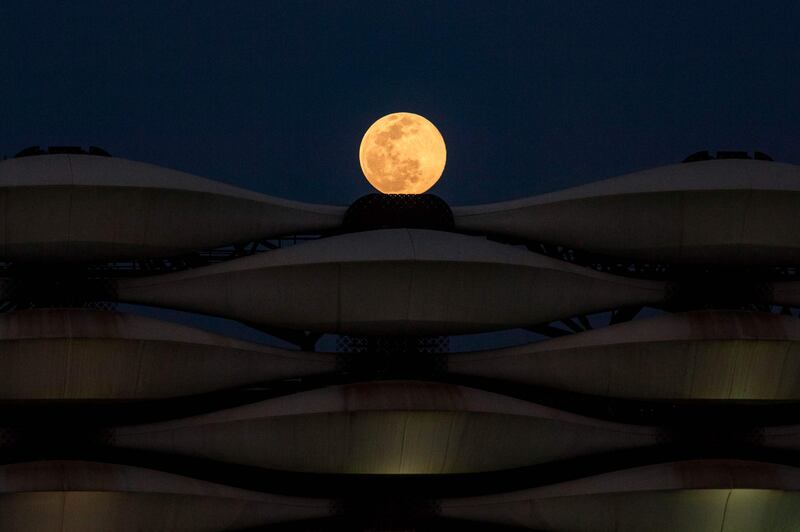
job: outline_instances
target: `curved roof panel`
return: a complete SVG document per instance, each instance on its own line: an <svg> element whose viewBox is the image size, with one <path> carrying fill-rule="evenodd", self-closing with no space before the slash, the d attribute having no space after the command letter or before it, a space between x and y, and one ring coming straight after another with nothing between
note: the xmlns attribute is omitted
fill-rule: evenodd
<svg viewBox="0 0 800 532"><path fill-rule="evenodd" d="M290 234L314 232L339 227L345 208L300 203L271 197L158 166L121 159L86 155L44 155L0 161L0 228L0 259L19 261L86 261L173 256L202 249Z"/></svg>
<svg viewBox="0 0 800 532"><path fill-rule="evenodd" d="M353 334L458 334L527 326L568 316L624 306L657 303L664 298L664 283L616 277L480 238L435 231L395 229L364 232L332 237L202 268L172 274L119 281L116 287L119 300L212 314L271 327Z"/></svg>
<svg viewBox="0 0 800 532"><path fill-rule="evenodd" d="M448 368L452 373L494 378L586 394L637 399L800 400L800 321L795 317L743 311L701 311L666 315L619 324L522 346L492 351L448 355Z"/></svg>
<svg viewBox="0 0 800 532"><path fill-rule="evenodd" d="M207 532L248 528L282 522L330 516L332 503L327 500L279 496L248 491L137 467L79 461L44 461L0 466L0 529L18 532L58 531L63 532L92 532L158 530L179 530L189 532Z"/></svg>
<svg viewBox="0 0 800 532"><path fill-rule="evenodd" d="M754 462L710 460L670 463L625 470L534 489L491 496L440 500L441 514L447 517L518 526L539 530L568 530L578 532L619 531L636 531L671 532L679 530L698 532L770 532L795 530L800 520L800 472L794 467Z"/></svg>
<svg viewBox="0 0 800 532"><path fill-rule="evenodd" d="M21 311L0 315L0 399L149 399L192 395L284 378L329 372L335 370L335 357L331 355L295 352L232 339L173 323L131 314L83 309L38 309Z"/></svg>
<svg viewBox="0 0 800 532"><path fill-rule="evenodd" d="M661 167L530 198L493 204L454 208L456 228L460 230L504 235L539 242L558 244L584 251L631 259L676 262L779 264L800 262L800 234L779 229L794 226L795 213L800 209L800 166L763 161L745 160L715 160Z"/></svg>
<svg viewBox="0 0 800 532"><path fill-rule="evenodd" d="M337 386L288 396L181 420L118 428L113 431L112 445L123 448L173 453L277 470L323 473L395 474L424 474L465 473L508 469L601 452L649 446L659 441L659 429L599 421L491 393L453 385L396 381Z"/></svg>

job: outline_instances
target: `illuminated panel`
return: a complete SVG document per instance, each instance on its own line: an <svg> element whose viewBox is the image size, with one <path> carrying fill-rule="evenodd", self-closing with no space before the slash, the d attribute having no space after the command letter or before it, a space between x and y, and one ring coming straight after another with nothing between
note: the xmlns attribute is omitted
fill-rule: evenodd
<svg viewBox="0 0 800 532"><path fill-rule="evenodd" d="M180 420L119 428L113 431L112 445L123 448L165 452L272 469L322 473L417 474L464 473L508 469L601 452L648 446L658 442L658 429L598 421L495 394L458 386L417 382L390 381L332 387L273 399L249 405Z"/></svg>
<svg viewBox="0 0 800 532"><path fill-rule="evenodd" d="M796 468L762 463L729 461L692 461L657 465L606 474L540 488L498 495L440 501L441 514L447 517L520 526L537 530L568 530L576 532L623 531L673 532L678 531L707 532L767 532L795 530L800 522L800 475Z"/></svg>

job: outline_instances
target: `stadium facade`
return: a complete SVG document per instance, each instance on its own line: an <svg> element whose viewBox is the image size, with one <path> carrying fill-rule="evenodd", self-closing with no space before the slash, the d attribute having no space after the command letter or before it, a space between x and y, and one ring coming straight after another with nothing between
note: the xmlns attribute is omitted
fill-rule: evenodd
<svg viewBox="0 0 800 532"><path fill-rule="evenodd" d="M684 162L517 201L452 209L436 197L370 196L344 208L281 200L157 166L115 158L98 149L30 149L0 163L0 415L0 530L23 532L333 530L470 530L780 532L800 529L800 259L800 167L774 162L762 154L700 152ZM240 322L297 348L270 346L167 320L169 315L168 309ZM446 338L525 328L537 341L472 352L449 352ZM317 349L325 335L343 339L339 353Z"/></svg>

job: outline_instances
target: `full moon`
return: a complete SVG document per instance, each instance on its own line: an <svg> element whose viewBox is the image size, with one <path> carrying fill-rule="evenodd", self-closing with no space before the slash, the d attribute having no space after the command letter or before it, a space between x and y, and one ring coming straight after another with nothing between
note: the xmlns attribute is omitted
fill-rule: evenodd
<svg viewBox="0 0 800 532"><path fill-rule="evenodd" d="M387 115L374 122L366 132L360 144L359 157L361 168L368 181L379 191L386 194L421 194L431 188L439 179L444 169L446 160L446 147L442 136L436 127L424 117L412 113L400 112Z"/></svg>

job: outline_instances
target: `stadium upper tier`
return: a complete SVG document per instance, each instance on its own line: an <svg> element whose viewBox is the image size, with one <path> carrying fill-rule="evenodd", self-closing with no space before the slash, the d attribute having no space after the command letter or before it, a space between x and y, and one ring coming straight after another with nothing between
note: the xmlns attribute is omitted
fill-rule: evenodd
<svg viewBox="0 0 800 532"><path fill-rule="evenodd" d="M249 529L289 521L326 517L331 515L332 500L289 497L244 490L144 468L83 461L43 461L0 465L0 530L19 532L107 532L162 531L175 530L197 532Z"/></svg>
<svg viewBox="0 0 800 532"><path fill-rule="evenodd" d="M791 532L800 520L800 470L795 467L747 461L698 460L661 464L614 472L533 489L491 496L440 500L440 514L446 517L509 525L536 530L567 530L577 532L618 532L627 531L670 532L682 531L703 532Z"/></svg>
<svg viewBox="0 0 800 532"><path fill-rule="evenodd" d="M286 235L327 233L342 231L346 208L307 204L274 198L169 169L116 158L71 154L54 154L0 161L0 199L3 209L0 254L2 260L47 262L116 260L172 257L197 251ZM726 263L780 265L800 263L800 233L781 229L792 226L800 206L800 166L759 160L723 159L660 167L557 192L514 201L453 209L456 231L559 245L587 252L634 260L673 263Z"/></svg>
<svg viewBox="0 0 800 532"><path fill-rule="evenodd" d="M0 239L0 257L6 260L46 262L71 261L91 261L175 256L199 250L288 234L314 232L339 227L345 208L305 204L271 197L158 166L115 158L86 155L43 155L0 161L0 204L2 208Z"/></svg>
<svg viewBox="0 0 800 532"><path fill-rule="evenodd" d="M158 306L221 316L266 327L348 334L430 335L470 333L527 326L575 315L631 305L643 305L661 302L665 296L665 283L613 276L482 238L428 230L391 229L340 235L191 270L155 276L118 280L114 289L121 301Z"/></svg>

